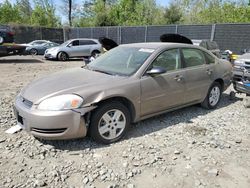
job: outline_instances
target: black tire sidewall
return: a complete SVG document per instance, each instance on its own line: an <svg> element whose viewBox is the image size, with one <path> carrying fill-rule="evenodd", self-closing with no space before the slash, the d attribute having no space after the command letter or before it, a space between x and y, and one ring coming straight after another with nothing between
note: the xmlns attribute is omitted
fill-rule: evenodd
<svg viewBox="0 0 250 188"><path fill-rule="evenodd" d="M105 103L99 106L93 113L91 117L90 125L89 130L89 134L91 138L100 143L105 144L109 144L117 141L121 139L126 133L130 126L131 119L129 111L126 106L125 106L121 103L116 101L114 102ZM99 132L98 129L98 125L101 118L105 113L113 109L117 109L121 111L122 111L125 116L126 120L126 124L124 129L122 133L117 138L109 140L102 137Z"/></svg>
<svg viewBox="0 0 250 188"><path fill-rule="evenodd" d="M96 55L100 53L99 51L95 50L93 52L92 50L91 57L97 58L96 57Z"/></svg>

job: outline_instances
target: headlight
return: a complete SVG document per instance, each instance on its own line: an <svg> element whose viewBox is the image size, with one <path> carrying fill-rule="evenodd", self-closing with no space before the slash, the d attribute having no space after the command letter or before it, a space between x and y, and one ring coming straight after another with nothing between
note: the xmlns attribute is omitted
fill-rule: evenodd
<svg viewBox="0 0 250 188"><path fill-rule="evenodd" d="M65 110L79 108L81 105L83 101L84 100L80 97L76 95L72 94L64 94L66 95L62 95L53 97L46 99L39 104L38 107L39 110L49 110L54 111L61 110Z"/></svg>

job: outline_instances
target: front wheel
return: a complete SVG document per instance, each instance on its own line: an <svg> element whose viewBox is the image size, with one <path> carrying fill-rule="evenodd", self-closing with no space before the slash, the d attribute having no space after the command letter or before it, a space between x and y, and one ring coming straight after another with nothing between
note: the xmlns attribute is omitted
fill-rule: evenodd
<svg viewBox="0 0 250 188"><path fill-rule="evenodd" d="M31 49L30 51L30 55L38 55L38 51L35 49Z"/></svg>
<svg viewBox="0 0 250 188"><path fill-rule="evenodd" d="M222 92L222 87L220 83L216 82L214 82L211 86L208 92L206 97L202 103L201 102L202 107L206 108L207 109L212 109L216 108L220 100Z"/></svg>
<svg viewBox="0 0 250 188"><path fill-rule="evenodd" d="M59 52L58 57L57 55L58 60L62 61L66 61L68 58L67 54L64 52Z"/></svg>
<svg viewBox="0 0 250 188"><path fill-rule="evenodd" d="M116 102L105 103L103 104L99 107L97 109L94 113L91 118L91 124L89 130L90 136L96 141L100 143L107 144L109 144L115 142L119 140L124 136L128 129L130 124L131 119L130 116L129 112L126 106L125 107L122 103L114 101Z"/></svg>

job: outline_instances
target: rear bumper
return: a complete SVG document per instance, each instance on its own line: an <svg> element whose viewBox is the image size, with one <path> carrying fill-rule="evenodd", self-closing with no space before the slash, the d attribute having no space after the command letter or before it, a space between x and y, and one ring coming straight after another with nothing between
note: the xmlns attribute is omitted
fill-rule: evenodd
<svg viewBox="0 0 250 188"><path fill-rule="evenodd" d="M65 139L69 139L78 138L86 136L87 129L83 115L93 109L88 108L83 109L79 112L71 110L57 111L46 111L38 110L33 106L29 108L21 99L20 97L17 97L15 101L14 108L18 123L22 126L24 130L25 130L36 137L51 140Z"/></svg>
<svg viewBox="0 0 250 188"><path fill-rule="evenodd" d="M250 87L249 83L248 85L243 82L235 82L234 85L235 90L239 92L245 93L249 95L250 95Z"/></svg>

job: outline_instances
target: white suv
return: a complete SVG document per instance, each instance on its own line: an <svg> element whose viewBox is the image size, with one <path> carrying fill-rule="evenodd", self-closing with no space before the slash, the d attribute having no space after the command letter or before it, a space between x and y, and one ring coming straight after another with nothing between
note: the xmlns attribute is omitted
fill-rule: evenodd
<svg viewBox="0 0 250 188"><path fill-rule="evenodd" d="M102 47L98 40L96 39L81 38L79 39L72 39L65 42L59 46L46 50L44 56L47 59L55 59L59 60L64 61L70 58L75 57L95 56L97 54L101 52L101 49Z"/></svg>

